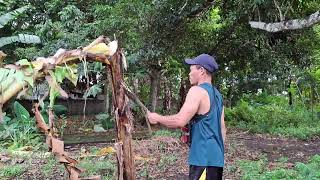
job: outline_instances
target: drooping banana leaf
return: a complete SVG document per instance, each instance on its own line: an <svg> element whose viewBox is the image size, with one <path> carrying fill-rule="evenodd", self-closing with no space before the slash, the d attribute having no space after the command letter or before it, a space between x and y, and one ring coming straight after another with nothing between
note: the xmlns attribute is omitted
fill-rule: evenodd
<svg viewBox="0 0 320 180"><path fill-rule="evenodd" d="M3 103L19 92L25 87L29 85L32 87L34 82L34 78L33 74L26 74L26 70L31 71L28 69L11 69L0 68L0 78L1 82L0 84L1 88L1 92L0 93L1 97L0 101Z"/></svg>
<svg viewBox="0 0 320 180"><path fill-rule="evenodd" d="M4 26L5 25L12 20L22 13L28 9L28 6L24 6L22 7L12 11L0 16L0 28L3 28Z"/></svg>
<svg viewBox="0 0 320 180"><path fill-rule="evenodd" d="M19 42L29 44L37 44L41 43L41 41L39 37L35 35L21 34L16 35L18 36L2 37L0 39L0 47L4 46L8 44L14 43L15 42Z"/></svg>

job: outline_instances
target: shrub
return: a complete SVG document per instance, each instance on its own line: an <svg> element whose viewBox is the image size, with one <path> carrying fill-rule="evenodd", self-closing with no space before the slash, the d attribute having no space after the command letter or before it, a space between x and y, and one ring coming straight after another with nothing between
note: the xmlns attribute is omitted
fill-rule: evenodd
<svg viewBox="0 0 320 180"><path fill-rule="evenodd" d="M250 129L251 132L268 133L296 137L301 139L305 139L309 138L313 136L320 135L320 123L317 116L315 115L309 110L306 107L298 105L292 107L287 105L284 97L276 97L275 100L271 100L273 96L269 96L264 99L260 97L258 98L255 97L249 100L248 97L241 99L236 107L230 108L225 108L225 118L228 126L234 126L238 128L245 129Z"/></svg>
<svg viewBox="0 0 320 180"><path fill-rule="evenodd" d="M35 145L39 140L38 136L36 133L36 126L34 118L30 117L29 113L20 103L16 102L14 104L14 117L10 118L12 117L5 116L4 121L0 126L0 138L3 142L0 144L3 146L9 146L10 149L13 149L28 145Z"/></svg>

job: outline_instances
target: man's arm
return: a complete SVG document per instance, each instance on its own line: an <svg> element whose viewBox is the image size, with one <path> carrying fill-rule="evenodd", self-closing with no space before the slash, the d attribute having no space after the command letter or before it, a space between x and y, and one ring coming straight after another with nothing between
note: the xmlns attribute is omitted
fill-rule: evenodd
<svg viewBox="0 0 320 180"><path fill-rule="evenodd" d="M179 112L179 113L173 115L167 116L163 116L156 113L154 113L148 112L148 118L151 124L155 124L160 123L170 128L173 128L184 127L191 119L197 112L199 108L201 96L200 95L201 91L200 87L194 86L192 87L191 87L186 97L186 99L182 107Z"/></svg>
<svg viewBox="0 0 320 180"><path fill-rule="evenodd" d="M225 144L226 136L226 128L224 118L224 108L223 106L221 117L221 130L224 144Z"/></svg>

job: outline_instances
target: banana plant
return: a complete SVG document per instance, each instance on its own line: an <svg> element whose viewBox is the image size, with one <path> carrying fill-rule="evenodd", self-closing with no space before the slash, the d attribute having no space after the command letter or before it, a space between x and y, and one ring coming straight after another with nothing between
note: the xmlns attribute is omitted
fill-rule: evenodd
<svg viewBox="0 0 320 180"><path fill-rule="evenodd" d="M85 61L89 60L96 61L110 65L109 58L115 54L118 48L116 40L111 42L102 36L101 36L89 45L81 49L69 50L59 49L55 55L47 58L42 57L38 58L34 61L29 61L25 59L20 60L14 64L8 64L3 67L0 67L0 123L3 123L2 105L3 105L11 98L22 93L29 88L32 89L37 81L45 79L49 85L49 95L50 103L48 111L49 121L48 125L44 122L43 118L38 108L39 103L33 108L37 125L41 131L45 132L47 140L48 146L51 147L56 156L59 161L64 164L69 173L69 179L74 180L79 180L78 176L81 171L76 167L77 161L65 155L63 141L57 139L55 129L53 124L54 116L52 111L55 98L60 95L66 97L68 97L67 93L59 85L65 78L68 79L75 84L78 78L76 64L80 60ZM2 52L0 50L0 60L3 60L7 56ZM41 100L38 101L43 103L44 96ZM13 138L16 139L22 138L14 136ZM22 116L22 113L18 112L19 116ZM3 136L0 132L0 136Z"/></svg>
<svg viewBox="0 0 320 180"><path fill-rule="evenodd" d="M119 50L117 41L111 41L107 38L101 36L86 47L73 50L69 50L59 49L54 56L46 58L41 57L36 59L35 61L21 60L13 64L7 65L0 69L0 118L2 112L1 108L3 104L20 92L27 88L32 88L36 80L42 80L44 77L50 86L49 95L50 103L48 111L49 123L45 123L40 113L38 108L40 104L38 103L34 106L34 113L38 128L45 132L48 146L52 149L60 163L63 163L69 173L70 180L78 180L81 170L76 167L77 161L65 155L64 147L64 143L56 137L53 123L54 119L54 115L52 111L54 99L59 95L67 97L67 93L63 91L59 85L65 77L74 82L77 78L77 72L72 68L72 64L82 61L84 62L89 61L99 62L107 65L111 73L112 81L112 95L113 93L115 119L117 127L117 142L115 145L118 163L118 179L130 179L135 180L135 168L134 164L132 142L133 120L131 116L131 112L127 102L123 83L124 79L123 77L124 63L125 59L123 53ZM0 53L0 60L5 58L4 53Z"/></svg>
<svg viewBox="0 0 320 180"><path fill-rule="evenodd" d="M41 57L38 58L34 61L29 61L25 59L20 60L14 64L5 65L4 68L0 68L0 104L3 104L11 98L19 93L24 92L23 90L29 88L33 88L35 81L44 78L48 83L50 87L50 107L52 107L56 97L60 95L64 97L68 96L66 92L59 85L65 78L69 80L74 84L76 84L78 78L76 64L74 64L80 60L96 61L99 62L109 64L108 57L112 56L117 51L117 42L113 41L107 44L104 43L105 39L101 36L88 46L81 49L69 50L59 49L55 55L47 58ZM0 59L2 59L6 56L0 55Z"/></svg>
<svg viewBox="0 0 320 180"><path fill-rule="evenodd" d="M36 36L37 35L21 34L17 34L19 35L15 35L6 37L0 37L0 48L6 45L16 42L25 43L29 43L36 44L41 43L40 37ZM0 29L4 27L7 24L18 16L26 11L29 7L30 6L24 6L20 8L19 8L7 13L0 16Z"/></svg>

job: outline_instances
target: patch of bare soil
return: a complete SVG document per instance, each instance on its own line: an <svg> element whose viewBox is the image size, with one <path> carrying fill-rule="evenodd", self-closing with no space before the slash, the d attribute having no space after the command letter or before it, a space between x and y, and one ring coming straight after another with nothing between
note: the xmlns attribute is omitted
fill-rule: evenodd
<svg viewBox="0 0 320 180"><path fill-rule="evenodd" d="M316 139L305 141L290 138L286 138L262 134L251 134L245 131L233 129L228 131L226 146L226 165L224 171L224 179L239 179L240 171L236 166L237 160L259 160L262 155L266 155L271 165L279 160L279 158L284 157L288 159L287 163L289 168L293 166L295 162L304 162L312 156L320 153L320 141ZM179 139L171 137L152 137L151 139L133 140L133 148L135 157L136 173L137 179L188 179L188 166L187 162L188 154L188 145L181 143ZM39 156L33 156L32 163L28 160L23 161L25 162L29 161L30 166L21 176L12 179L36 179L46 177L46 179L65 179L66 175L61 171L58 162L53 168L55 169L49 177L43 175L43 168L48 162ZM113 146L113 143L89 143L87 144L82 144L66 146L66 151L75 156L79 155L83 149L89 150L93 148L101 149L102 147ZM114 167L118 166L114 163Z"/></svg>
<svg viewBox="0 0 320 180"><path fill-rule="evenodd" d="M316 138L311 140L305 141L292 138L288 138L282 137L263 134L252 134L245 132L239 132L239 130L234 130L229 136L230 143L235 143L239 146L244 146L250 153L266 154L269 161L273 162L278 160L282 157L288 158L288 162L294 163L295 162L305 162L312 156L320 153L320 141Z"/></svg>

